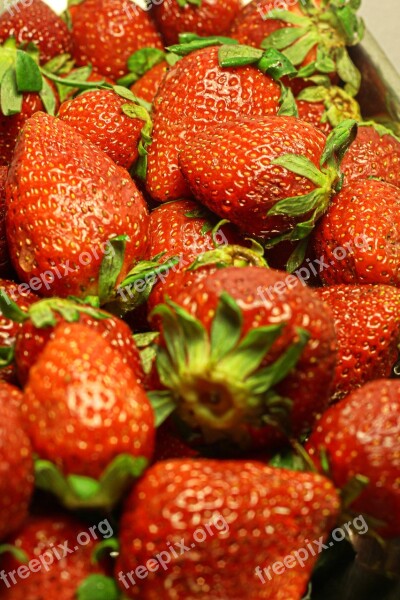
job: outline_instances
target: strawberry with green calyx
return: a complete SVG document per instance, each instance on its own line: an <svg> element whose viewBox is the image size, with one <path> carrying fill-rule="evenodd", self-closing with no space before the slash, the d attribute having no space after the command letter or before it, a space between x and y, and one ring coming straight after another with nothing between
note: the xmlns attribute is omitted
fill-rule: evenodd
<svg viewBox="0 0 400 600"><path fill-rule="evenodd" d="M184 39L189 39L188 43L172 48L184 56L171 68L163 81L153 105L153 141L149 149L146 189L153 199L162 202L190 196L190 191L179 169L178 154L196 134L221 122L233 121L242 117L276 116L280 108L281 86L271 75L262 72L252 64L230 68L221 66L219 52L227 46L226 38L214 38L208 39L188 34ZM270 69L274 76L292 69L277 51L269 54L268 65L262 64Z"/></svg>
<svg viewBox="0 0 400 600"><path fill-rule="evenodd" d="M22 393L16 388L1 380L0 385L0 525L0 541L20 527L27 516L34 483L32 448L28 436L24 430L20 413L20 407L22 399Z"/></svg>
<svg viewBox="0 0 400 600"><path fill-rule="evenodd" d="M381 285L343 285L324 286L313 291L328 305L334 317L336 334L338 342L338 359L335 371L335 379L332 400L336 401L371 380L389 378L393 368L398 359L400 338L400 292L396 287Z"/></svg>
<svg viewBox="0 0 400 600"><path fill-rule="evenodd" d="M67 508L96 508L111 509L135 478L141 474L153 452L154 434L154 415L147 397L135 374L124 361L120 352L116 350L93 328L80 323L68 323L58 325L54 337L47 344L30 372L21 407L22 421L26 426L34 451L38 456L35 466L36 485L55 494Z"/></svg>
<svg viewBox="0 0 400 600"><path fill-rule="evenodd" d="M313 233L314 252L327 265L321 273L321 279L326 285L339 284L380 284L400 286L399 264L400 260L399 241L399 230L400 188L393 185L372 179L361 179L344 186L340 193L335 196L328 210Z"/></svg>
<svg viewBox="0 0 400 600"><path fill-rule="evenodd" d="M159 402L163 408L169 398L171 413L176 407L178 416L194 428L200 428L207 439L222 437L233 439L248 445L252 443L252 430L264 434L264 446L275 444L282 430L298 435L306 429L318 413L327 405L336 355L333 323L320 302L293 277L290 286L286 283L284 274L261 267L229 267L218 270L200 269L196 278L191 272L182 273L176 279L175 295L154 310L155 323L160 318L162 335L157 360L159 377L167 392L152 395L153 407ZM275 293L275 286L281 293Z"/></svg>
<svg viewBox="0 0 400 600"><path fill-rule="evenodd" d="M0 568L5 575L0 583L1 597L5 600L37 600L41 598L67 600L119 600L120 596L112 578L107 576L109 570L106 565L97 563L93 558L98 546L102 546L102 536L112 534L110 523L106 520L100 522L98 527L89 528L86 523L70 516L55 513L44 516L31 516L19 531L9 541L9 551L0 557ZM24 573L24 564L29 576L19 577L20 572ZM12 581L11 572L15 577L16 584Z"/></svg>
<svg viewBox="0 0 400 600"><path fill-rule="evenodd" d="M261 600L300 600L306 591L316 557L311 556L302 567L295 560L289 569L282 569L280 577L268 577L267 567L282 560L311 540L325 541L331 528L335 525L339 510L339 498L333 486L326 478L319 475L272 468L259 462L197 459L177 459L158 463L151 467L129 496L123 510L120 532L120 553L114 574L123 593L129 597L150 600L164 598L208 600L212 597L225 599L250 598ZM151 560L167 548L169 561L164 567ZM146 577L138 577L140 565L147 565Z"/></svg>
<svg viewBox="0 0 400 600"><path fill-rule="evenodd" d="M114 256L115 250L109 239L125 239L125 252L120 266L119 281L123 279L134 264L147 254L148 213L145 201L126 170L118 166L103 152L61 120L38 112L25 125L18 140L6 185L7 203L7 234L12 262L22 280L28 282L46 296L73 296L81 297L102 295L99 289L100 268L105 257ZM29 182L34 175L36 185L32 186Z"/></svg>
<svg viewBox="0 0 400 600"><path fill-rule="evenodd" d="M18 45L25 45L33 42L39 48L41 61L47 61L58 55L71 52L72 46L71 36L66 25L62 19L51 9L49 5L41 0L29 0L29 2L23 2L9 3L0 16L0 44L5 43L8 38L14 37Z"/></svg>
<svg viewBox="0 0 400 600"><path fill-rule="evenodd" d="M255 119L241 119L231 123L220 124L194 136L180 153L179 160L182 173L196 199L223 218L227 218L247 234L263 238L270 247L286 240L291 241L302 240L290 261L290 269L294 270L303 260L307 239L318 221L328 208L332 195L342 187L340 164L347 149L356 135L357 127L355 120L346 120L333 130L328 139L319 131L311 125L293 117L266 117ZM237 176L238 164L243 170L242 177Z"/></svg>
<svg viewBox="0 0 400 600"><path fill-rule="evenodd" d="M250 4L242 10L232 28L231 35L242 43L266 49L277 48L299 68L298 78L306 78L312 81L328 76L332 77L339 76L345 84L345 89L353 96L359 91L361 76L350 57L346 48L360 43L364 33L364 23L357 13L361 0L327 0L317 1L309 0L294 3L283 10L270 0L261 0Z"/></svg>
<svg viewBox="0 0 400 600"><path fill-rule="evenodd" d="M329 469L329 474L336 486L340 488L347 486L356 477L362 476L367 482L363 490L349 506L356 515L362 513L380 522L376 529L379 535L390 538L400 536L400 505L399 464L398 460L400 423L399 419L400 385L398 381L381 379L369 383L352 393L323 414L307 443L306 448L317 466L322 467L324 463Z"/></svg>
<svg viewBox="0 0 400 600"><path fill-rule="evenodd" d="M210 0L172 0L167 2L163 2L158 5L153 4L151 13L162 35L166 45L178 43L179 35L186 32L190 32L204 36L222 35L228 32L233 21L240 9L241 5L240 0L226 0L223 4Z"/></svg>

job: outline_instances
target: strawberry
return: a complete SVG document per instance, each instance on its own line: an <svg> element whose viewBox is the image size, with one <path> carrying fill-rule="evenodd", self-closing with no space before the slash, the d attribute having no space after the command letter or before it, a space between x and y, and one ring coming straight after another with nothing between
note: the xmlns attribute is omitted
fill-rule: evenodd
<svg viewBox="0 0 400 600"><path fill-rule="evenodd" d="M384 127L375 124L367 125L361 124L358 131L357 137L351 145L342 163L342 170L345 175L345 180L346 184L351 184L354 180L375 178L400 187L400 140L388 130Z"/></svg>
<svg viewBox="0 0 400 600"><path fill-rule="evenodd" d="M120 96L113 90L102 89L89 91L63 103L60 108L58 115L60 119L75 129L82 135L87 138L104 152L117 164L129 169L139 156L138 148L144 123L138 114L144 114L149 122L150 118L144 109ZM137 118L133 117L136 112Z"/></svg>
<svg viewBox="0 0 400 600"><path fill-rule="evenodd" d="M159 88L168 70L169 66L167 61L162 61L149 69L144 75L131 85L130 90L138 97L152 104L154 101Z"/></svg>
<svg viewBox="0 0 400 600"><path fill-rule="evenodd" d="M360 87L361 75L351 60L346 48L355 45L361 41L364 33L364 25L357 13L359 3L313 0L287 2L279 6L275 0L253 0L249 5L242 9L232 27L230 35L241 43L261 48L277 48L299 68L298 78L318 76L326 77L328 83L327 75L334 79L337 74L346 85L347 91L355 95ZM293 83L298 86L296 78Z"/></svg>
<svg viewBox="0 0 400 600"><path fill-rule="evenodd" d="M46 3L41 0L30 0L26 2L9 3L9 5L0 16L0 43L4 43L9 37L14 37L19 45L34 42L38 47L40 51L40 59L45 62L60 54L72 52L72 42L70 33L66 24Z"/></svg>
<svg viewBox="0 0 400 600"><path fill-rule="evenodd" d="M189 189L179 169L178 155L195 134L221 122L232 121L242 116L251 116L276 115L279 109L280 88L277 82L254 66L243 66L228 68L221 66L221 62L231 46L224 46L220 49L214 46L200 49L185 56L170 69L159 89L153 108L153 142L149 149L149 160L146 184L149 194L156 200L161 202L189 196ZM180 47L182 52L188 52L193 47L201 47L205 40L196 40Z"/></svg>
<svg viewBox="0 0 400 600"><path fill-rule="evenodd" d="M400 291L393 287L382 285L335 285L316 289L315 293L329 306L335 321L335 329L338 342L338 359L336 367L333 400L339 399L370 380L388 378L398 358L400 338Z"/></svg>
<svg viewBox="0 0 400 600"><path fill-rule="evenodd" d="M238 119L230 123L219 124L193 137L179 155L179 162L182 173L196 199L223 218L229 219L246 233L276 241L284 239L297 240L307 236L320 216L326 211L332 194L341 184L337 155L343 152L355 134L355 121L347 120L341 123L327 140L323 134L313 126L294 117L265 117L256 119Z"/></svg>
<svg viewBox="0 0 400 600"><path fill-rule="evenodd" d="M23 420L28 430L34 450L42 460L55 462L52 467L45 461L42 482L47 489L46 476L51 486L54 469L60 474L88 477L99 479L107 467L108 476L99 482L111 488L120 483L119 469L122 459L131 461L136 458L149 459L153 451L154 425L153 412L143 388L138 383L135 374L124 361L120 352L116 350L94 329L80 323L58 325L53 339L48 342L30 373L21 408ZM97 485L94 493L100 493L99 501L104 502L104 490L99 490ZM112 478L110 471L111 462L116 470ZM68 504L69 500L63 488L63 500ZM106 505L112 503L108 497Z"/></svg>
<svg viewBox="0 0 400 600"><path fill-rule="evenodd" d="M14 314L10 315L11 318L4 313L4 302L8 308L8 304L4 297L4 293L16 304L15 308L24 315L27 311L30 305L39 298L30 290L28 285L24 284L19 285L13 281L1 279L0 282L0 345L2 349L0 375L0 379L12 383L17 383L17 376L15 366L13 363L13 351L17 334L20 328L20 322L14 319Z"/></svg>
<svg viewBox="0 0 400 600"><path fill-rule="evenodd" d="M269 446L275 444L281 430L298 436L312 423L317 413L326 407L329 398L336 356L336 343L332 321L321 302L293 276L260 267L229 267L221 269L182 272L175 280L174 295L169 288L171 299L155 308L154 314L162 323L157 364L161 382L170 393L155 394L154 401L170 399L170 413L177 407L178 415L191 427L202 431L206 439L218 438L235 440L245 446L251 446L254 442Z"/></svg>
<svg viewBox="0 0 400 600"><path fill-rule="evenodd" d="M147 232L148 216L144 200L126 170L115 165L111 159L68 125L57 119L38 112L25 125L17 144L7 183L7 230L11 259L22 280L31 282L32 289L39 290L43 295L80 296L103 294L98 280L104 255L115 257L115 250L110 241L111 237L121 243L120 235L125 236L125 250L120 273L120 280L126 275L133 263L143 257L147 250Z"/></svg>
<svg viewBox="0 0 400 600"><path fill-rule="evenodd" d="M400 191L398 187L374 180L359 180L343 187L341 192L334 197L328 211L322 219L314 233L314 247L316 255L321 257L327 266L321 274L322 280L329 285L340 283L357 284L384 284L400 286L398 265L400 261L399 247L400 225L399 221Z"/></svg>
<svg viewBox="0 0 400 600"><path fill-rule="evenodd" d="M153 3L152 10L152 14L159 30L162 34L166 45L176 44L179 40L179 34L189 32L205 36L221 35L228 32L233 21L240 9L241 4L239 0L226 0L223 4L210 0L167 0L158 4Z"/></svg>
<svg viewBox="0 0 400 600"><path fill-rule="evenodd" d="M160 37L146 11L134 3L125 3L118 0L84 0L69 8L72 22L73 54L78 65L92 64L95 69L115 80L129 72L126 63L129 56L140 48L147 47L163 48ZM96 15L95 20L92 15Z"/></svg>
<svg viewBox="0 0 400 600"><path fill-rule="evenodd" d="M3 277L10 275L11 268L9 255L6 234L6 226L5 222L6 216L6 208L5 187L7 176L7 168L0 166L0 276Z"/></svg>
<svg viewBox="0 0 400 600"><path fill-rule="evenodd" d="M399 445L400 381L380 379L369 383L354 391L340 402L326 411L316 426L306 446L307 450L317 466L321 467L321 463L327 466L331 477L336 486L344 487L356 476L367 478L366 487L351 506L352 510L358 514L362 512L382 522L378 528L378 532L385 537L395 537L400 535Z"/></svg>
<svg viewBox="0 0 400 600"><path fill-rule="evenodd" d="M273 577L271 565L304 546L308 540L325 540L338 515L339 501L337 494L330 482L320 475L271 468L258 462L179 459L159 463L152 467L128 497L123 513L120 530L121 551L116 568L116 577L123 592L129 598L138 598L142 600L169 599L251 598L274 600L300 600L304 594L316 558L310 558L303 567L294 561L290 569L282 569L280 577Z"/></svg>
<svg viewBox="0 0 400 600"><path fill-rule="evenodd" d="M327 135L331 132L333 128L346 119L352 118L358 121L362 120L359 103L341 88L336 86L330 85L329 87L319 86L314 86L308 87L301 91L296 100L299 118L313 125Z"/></svg>
<svg viewBox="0 0 400 600"><path fill-rule="evenodd" d="M198 452L190 447L182 438L179 434L176 427L170 418L157 429L155 450L153 460L153 462L158 462L169 459L176 458L194 458L198 456Z"/></svg>
<svg viewBox="0 0 400 600"><path fill-rule="evenodd" d="M30 442L22 426L19 408L22 398L21 392L16 388L2 381L0 385L0 541L20 526L27 516L34 483L32 451Z"/></svg>
<svg viewBox="0 0 400 600"><path fill-rule="evenodd" d="M32 516L19 531L8 542L17 549L17 556L12 553L3 554L0 560L0 582L1 596L3 600L30 600L51 599L68 600L98 598L117 599L115 585L112 580L104 575L105 571L103 567L93 562L92 557L96 543L101 540L102 531L108 536L112 530L108 520L101 521L96 527L91 527L73 517L54 513L49 516ZM22 552L29 563L24 565L18 558Z"/></svg>

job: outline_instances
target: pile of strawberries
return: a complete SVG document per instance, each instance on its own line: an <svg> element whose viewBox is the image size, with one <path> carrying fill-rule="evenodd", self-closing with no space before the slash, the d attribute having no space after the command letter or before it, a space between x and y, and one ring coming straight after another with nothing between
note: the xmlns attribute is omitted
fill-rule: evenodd
<svg viewBox="0 0 400 600"><path fill-rule="evenodd" d="M341 527L356 549L361 532L352 526L358 516L367 525L369 540L377 539L388 555L400 534L400 383L397 379L400 341L400 142L396 135L399 125L383 117L365 122L356 99L362 79L347 49L362 40L364 27L358 14L359 0L254 0L244 7L239 0L167 0L147 4L147 11L126 0L74 0L61 18L40 0L8 4L0 16L0 513L0 597L4 600L242 600L298 600L315 597L313 573L321 558L315 551L303 562L293 559L314 541L329 549L330 532ZM83 534L106 521L115 537Z"/></svg>

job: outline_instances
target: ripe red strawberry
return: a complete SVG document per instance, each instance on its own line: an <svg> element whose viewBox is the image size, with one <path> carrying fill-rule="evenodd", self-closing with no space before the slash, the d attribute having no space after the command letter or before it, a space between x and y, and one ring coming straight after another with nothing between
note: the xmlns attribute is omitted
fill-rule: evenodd
<svg viewBox="0 0 400 600"><path fill-rule="evenodd" d="M0 276L5 277L10 275L11 268L6 235L6 225L5 221L6 217L6 202L5 187L7 176L7 168L0 166Z"/></svg>
<svg viewBox="0 0 400 600"><path fill-rule="evenodd" d="M78 321L95 330L116 350L120 353L123 361L135 374L139 384L143 383L145 377L143 371L140 356L131 331L127 324L113 315L84 304L78 304L73 301L54 298L47 300L42 300L30 306L27 314L16 312L14 319L22 321L15 340L15 357L18 379L22 386L26 385L30 370L37 361L48 342L54 338L57 328L61 323L74 322ZM0 298L0 309L4 304L4 300Z"/></svg>
<svg viewBox="0 0 400 600"><path fill-rule="evenodd" d="M7 232L11 258L21 280L30 281L33 290L39 290L42 295L76 296L99 295L99 271L105 254L112 255L114 251L109 240L121 235L127 236L125 252L119 279L123 279L135 261L139 260L147 253L147 233L148 217L145 201L125 169L118 166L106 155L68 125L57 119L38 112L25 125L17 144L7 183Z"/></svg>
<svg viewBox="0 0 400 600"><path fill-rule="evenodd" d="M364 179L375 178L400 187L400 140L393 135L390 131L379 125L360 125L358 132L357 137L350 147L342 163L342 171L345 175L345 183L350 184L359 179Z"/></svg>
<svg viewBox="0 0 400 600"><path fill-rule="evenodd" d="M232 27L230 35L242 43L260 48L278 48L298 67L303 67L299 72L299 77L309 77L316 74L329 75L332 79L337 74L345 82L349 91L356 94L360 85L361 77L349 56L346 47L355 45L362 39L364 31L363 22L357 15L356 8L348 3L344 7L340 3L315 0L304 2L286 2L277 6L276 0L255 0L242 9ZM294 79L294 86L298 86L298 80Z"/></svg>
<svg viewBox="0 0 400 600"><path fill-rule="evenodd" d="M60 54L71 52L72 46L71 36L66 24L49 6L49 5L41 0L30 0L26 2L9 3L0 17L0 43L4 43L9 37L14 37L18 44L25 44L29 42L34 42L40 50L40 57L41 61L45 62Z"/></svg>
<svg viewBox="0 0 400 600"><path fill-rule="evenodd" d="M315 293L329 306L334 318L336 335L338 342L338 359L336 367L333 400L339 399L370 380L390 377L391 371L398 358L400 337L400 293L398 289L390 286L378 285L336 285L315 289Z"/></svg>
<svg viewBox="0 0 400 600"><path fill-rule="evenodd" d="M53 339L48 342L35 365L31 369L21 409L23 420L26 425L35 452L43 459L50 460L65 474L74 474L98 478L115 458L122 454L150 459L153 451L154 425L153 412L143 388L139 385L135 374L124 361L120 352L115 350L95 329L79 323L61 324L57 329Z"/></svg>
<svg viewBox="0 0 400 600"><path fill-rule="evenodd" d="M104 571L102 567L91 560L96 543L102 541L101 530L108 536L111 531L108 521L101 521L98 527L90 528L90 534L88 525L71 516L52 514L48 516L31 517L18 533L9 539L9 543L25 553L29 561L25 566L10 553L3 554L0 559L1 576L0 587L2 600L34 600L45 599L74 600L78 598L100 598L103 593L110 600L114 600L118 597L111 593L115 587L110 580L103 575ZM86 586L90 581L93 585L90 596ZM95 581L104 586L95 588Z"/></svg>
<svg viewBox="0 0 400 600"><path fill-rule="evenodd" d="M314 233L314 247L316 255L322 258L327 266L321 274L322 280L329 285L338 283L361 284L386 284L400 286L399 266L400 262L400 252L399 248L400 232L399 212L400 204L400 191L398 187L374 180L358 180L347 185L333 198L330 208L322 219Z"/></svg>
<svg viewBox="0 0 400 600"><path fill-rule="evenodd" d="M332 138L328 142L323 134L313 126L294 117L265 117L256 119L238 119L230 123L219 124L193 137L179 155L179 162L182 173L196 199L223 218L229 219L245 233L266 238L301 239L310 233L315 223L326 210L333 192L340 183L338 165L330 144L339 131L347 130L350 136L354 121L344 121L332 134Z"/></svg>
<svg viewBox="0 0 400 600"><path fill-rule="evenodd" d="M358 121L362 120L359 104L353 97L346 93L343 89L336 86L330 85L329 87L319 86L313 86L305 88L296 98L296 102L299 118L313 125L327 135L341 122L346 119L352 118Z"/></svg>
<svg viewBox="0 0 400 600"><path fill-rule="evenodd" d="M139 156L138 148L144 123L143 119L132 117L135 111L147 114L144 109L120 96L112 90L103 89L86 92L71 100L64 102L61 106L57 116L102 150L117 164L125 168L129 169ZM127 110L133 111L130 115ZM151 118L147 115L148 121Z"/></svg>
<svg viewBox="0 0 400 600"><path fill-rule="evenodd" d="M147 178L147 190L157 202L178 199L189 195L189 189L179 169L178 154L197 133L220 122L232 121L242 116L251 116L276 115L279 109L280 87L269 75L264 74L254 66L226 68L220 66L218 48L214 46L196 51L184 57L170 69L161 86L154 103L153 132L153 142L149 149L149 158Z"/></svg>
<svg viewBox="0 0 400 600"><path fill-rule="evenodd" d="M167 61L162 61L161 63L157 64L150 69L130 87L131 91L138 97L152 104L153 103L160 86L169 68Z"/></svg>
<svg viewBox="0 0 400 600"><path fill-rule="evenodd" d="M171 393L171 410L176 406L180 417L193 428L200 428L206 438L231 438L246 446L256 442L265 446L275 443L278 434L276 427L298 435L312 423L317 413L324 410L329 398L336 356L336 343L332 319L318 299L293 276L269 269L257 267L226 267L228 268L184 272L175 277L175 289L168 289L173 304L160 304L154 313L162 322L162 334L157 364L161 382Z"/></svg>
<svg viewBox="0 0 400 600"><path fill-rule="evenodd" d="M34 483L32 451L30 442L22 426L19 408L22 398L21 392L16 388L2 381L0 385L0 541L18 528L23 522L27 516Z"/></svg>
<svg viewBox="0 0 400 600"><path fill-rule="evenodd" d="M70 7L70 11L72 22L73 53L78 65L85 65L89 63L100 72L116 80L128 72L127 60L131 54L141 48L148 47L163 48L161 39L154 25L147 12L134 3L125 3L118 0L83 0L80 4Z"/></svg>
<svg viewBox="0 0 400 600"><path fill-rule="evenodd" d="M184 459L158 463L149 470L132 492L126 503L121 522L120 535L121 551L116 570L116 577L125 596L142 600L171 599L250 598L260 600L300 600L304 595L316 558L310 557L303 567L294 561L290 569L283 569L279 577L271 577L271 565L302 547L310 540L325 540L338 515L339 501L336 491L328 480L316 474L294 472L272 468L258 462L199 460Z"/></svg>
<svg viewBox="0 0 400 600"><path fill-rule="evenodd" d="M356 513L362 512L384 523L378 530L384 537L395 537L400 535L400 492L399 479L400 381L382 379L367 383L324 413L307 443L306 448L316 464L321 467L321 452L326 455L330 476L337 487L343 487L353 478L360 475L368 478L369 482L366 488L350 507Z"/></svg>
<svg viewBox="0 0 400 600"><path fill-rule="evenodd" d="M0 163L3 165L8 165L11 161L15 146L19 133L27 119L31 117L35 113L44 109L43 104L38 94L34 93L24 94L21 112L8 116L3 115L0 110Z"/></svg>
<svg viewBox="0 0 400 600"><path fill-rule="evenodd" d="M0 279L1 306L3 303L3 292L16 303L19 309L24 313L26 313L30 305L39 299L29 288L26 284L18 284L8 280ZM0 305L0 346L4 349L2 353L7 354L7 349L11 353L15 345L16 337L21 325L20 323L9 318L4 315ZM3 362L0 371L0 379L12 383L17 383L17 376L15 366L13 362L8 365L9 360L6 359L13 357L2 356Z"/></svg>
<svg viewBox="0 0 400 600"><path fill-rule="evenodd" d="M214 0L183 0L168 0L157 4L153 3L152 10L152 14L158 28L162 34L166 45L176 44L179 40L179 34L190 32L204 36L222 35L228 32L234 19L239 12L241 5L240 0L226 0L223 4L219 3Z"/></svg>

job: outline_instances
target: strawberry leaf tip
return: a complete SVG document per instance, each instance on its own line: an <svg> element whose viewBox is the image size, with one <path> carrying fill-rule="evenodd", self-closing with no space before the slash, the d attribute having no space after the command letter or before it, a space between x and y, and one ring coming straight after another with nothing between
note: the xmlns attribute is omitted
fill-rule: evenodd
<svg viewBox="0 0 400 600"><path fill-rule="evenodd" d="M182 420L192 427L201 429L206 438L218 436L233 439L239 443L244 441L245 426L249 424L258 427L268 422L282 430L287 430L288 415L291 409L291 402L279 397L274 389L296 365L309 339L309 334L300 328L296 329L297 339L273 363L266 366L262 364L269 351L282 332L283 325L271 325L251 330L243 337L243 316L237 302L224 291L220 297L209 335L201 323L182 308L169 300L155 308L152 314L161 317L164 343L159 349L156 362L160 380L167 390L159 401L171 411L174 403L177 407L178 413Z"/></svg>
<svg viewBox="0 0 400 600"><path fill-rule="evenodd" d="M128 236L124 235L120 235L110 239L108 243L112 251L105 254L100 267L98 288L100 304L105 304L112 295L117 281L124 263L126 244L128 240Z"/></svg>
<svg viewBox="0 0 400 600"><path fill-rule="evenodd" d="M127 61L127 66L129 73L117 81L119 85L129 87L146 74L149 70L163 61L166 60L166 53L158 48L146 47L138 50L129 57Z"/></svg>
<svg viewBox="0 0 400 600"><path fill-rule="evenodd" d="M77 600L92 600L96 597L96 600L120 600L120 592L116 582L113 578L98 574L92 574L85 579L80 585L77 590L76 595Z"/></svg>
<svg viewBox="0 0 400 600"><path fill-rule="evenodd" d="M0 544L0 556L3 554L10 553L16 561L17 560L19 563L26 564L30 561L27 555L22 549L10 544L4 543L6 544Z"/></svg>
<svg viewBox="0 0 400 600"><path fill-rule="evenodd" d="M187 269L194 271L208 265L213 265L218 268L230 266L235 266L239 267L250 266L269 267L263 256L264 252L264 248L252 240L254 244L253 248L248 248L237 245L227 245L222 247L218 247L214 249L201 254L196 259Z"/></svg>
<svg viewBox="0 0 400 600"><path fill-rule="evenodd" d="M288 76L292 77L297 74L297 70L290 60L280 52L274 48L270 48L264 51L250 46L242 45L222 45L219 51L219 63L221 67L226 68L238 67L242 66L253 65L257 66L262 73L269 74L273 79L278 80L284 76Z"/></svg>
<svg viewBox="0 0 400 600"><path fill-rule="evenodd" d="M39 459L35 460L35 478L37 487L56 496L63 506L70 510L87 509L94 509L111 510L118 502L135 479L141 476L149 461L143 457L133 457L127 454L121 454L112 461L98 480L80 475L64 475L56 465L50 461Z"/></svg>
<svg viewBox="0 0 400 600"><path fill-rule="evenodd" d="M14 362L14 348L9 346L0 346L0 368L3 368L8 366Z"/></svg>
<svg viewBox="0 0 400 600"><path fill-rule="evenodd" d="M228 37L220 36L203 37L192 33L184 33L179 35L179 44L174 45L167 47L168 51L179 56L185 56L195 51L212 46L231 45L239 45L238 41Z"/></svg>
<svg viewBox="0 0 400 600"><path fill-rule="evenodd" d="M91 564L97 564L105 557L116 555L119 553L120 547L119 540L115 537L109 537L111 538L104 539L100 542L96 544L91 557Z"/></svg>

